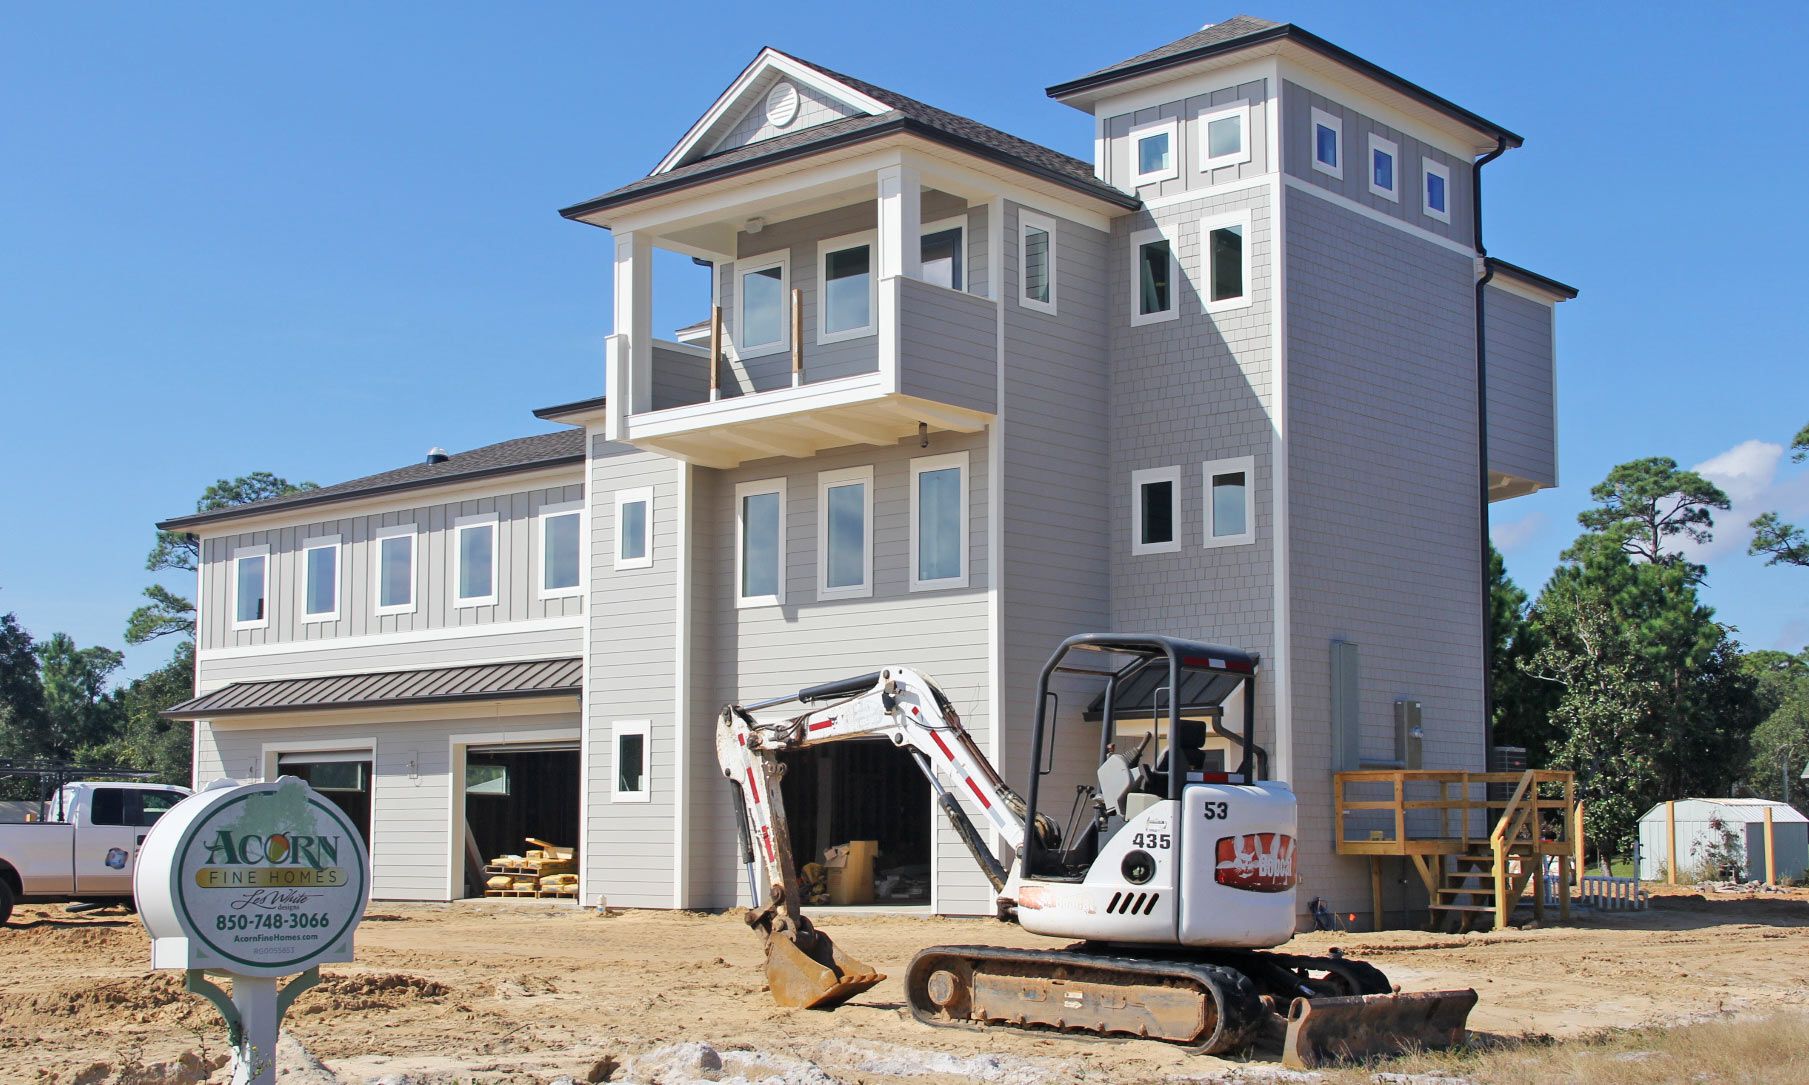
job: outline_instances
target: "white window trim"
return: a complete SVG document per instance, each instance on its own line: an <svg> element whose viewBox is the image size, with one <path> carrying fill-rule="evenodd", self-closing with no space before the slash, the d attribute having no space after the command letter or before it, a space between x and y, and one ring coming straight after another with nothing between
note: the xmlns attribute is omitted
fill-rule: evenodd
<svg viewBox="0 0 1809 1085"><path fill-rule="evenodd" d="M1204 531L1204 548L1210 548L1248 544L1255 543L1255 496L1254 457L1245 456L1203 462L1203 501L1202 520ZM1214 510L1212 488L1214 475L1242 472L1245 478L1244 495L1245 531L1239 535L1215 537L1213 524Z"/></svg>
<svg viewBox="0 0 1809 1085"><path fill-rule="evenodd" d="M618 720L611 723L609 766L612 802L625 803L647 803L651 801L652 764L649 720ZM629 735L639 735L642 740L641 788L634 791L624 791L620 789L619 759L620 755L620 738Z"/></svg>
<svg viewBox="0 0 1809 1085"><path fill-rule="evenodd" d="M1196 140L1199 150L1199 169L1204 173L1216 169L1249 162L1252 158L1250 118L1251 106L1247 100L1227 107L1209 107L1200 113L1196 121ZM1209 126L1211 122L1229 117L1236 116L1240 119L1240 147L1238 151L1216 157L1210 157Z"/></svg>
<svg viewBox="0 0 1809 1085"><path fill-rule="evenodd" d="M1131 553L1136 556L1180 551L1181 518L1179 514L1180 506L1180 467L1177 465L1133 471L1130 516ZM1171 499L1174 505L1172 521L1174 528L1174 538L1167 542L1155 543L1144 543L1141 538L1141 530L1143 489L1146 484L1164 482L1171 483Z"/></svg>
<svg viewBox="0 0 1809 1085"><path fill-rule="evenodd" d="M1131 237L1130 300L1129 314L1131 326L1141 326L1175 319L1179 316L1181 285L1178 246L1174 238L1159 228L1135 232ZM1140 312L1141 251L1144 246L1156 241L1167 241L1169 245L1169 304L1166 309L1147 314Z"/></svg>
<svg viewBox="0 0 1809 1085"><path fill-rule="evenodd" d="M650 486L616 491L615 500L615 509L612 556L613 568L620 570L629 570L649 568L653 565L653 538L654 491ZM644 557L636 559L625 559L621 557L625 539L623 510L625 506L639 501L647 505L643 528L646 537L643 545Z"/></svg>
<svg viewBox="0 0 1809 1085"><path fill-rule="evenodd" d="M1367 179L1369 192L1398 203L1402 166L1398 144L1375 133L1369 133L1369 156L1367 164ZM1375 181L1375 157L1378 152L1385 153L1390 157L1392 164L1391 175L1393 182L1393 188L1380 187Z"/></svg>
<svg viewBox="0 0 1809 1085"><path fill-rule="evenodd" d="M738 609L783 605L785 596L787 556L786 536L787 532L787 481L784 477L744 482L737 485L735 491L735 519L736 523L735 556L735 589ZM745 578L745 531L744 498L765 493L776 493L779 498L778 536L776 544L778 563L775 594L767 596L745 596L741 594Z"/></svg>
<svg viewBox="0 0 1809 1085"><path fill-rule="evenodd" d="M297 607L304 625L335 622L340 618L344 566L342 562L341 537L337 534L303 539L300 555L300 567L298 580ZM309 564L313 550L333 550L333 604L331 610L319 613L308 612Z"/></svg>
<svg viewBox="0 0 1809 1085"><path fill-rule="evenodd" d="M956 216L922 224L920 230L920 254L922 240L929 235L957 229L960 233L960 259L962 284L958 292L967 292L971 282L971 271L969 255L967 221L966 214Z"/></svg>
<svg viewBox="0 0 1809 1085"><path fill-rule="evenodd" d="M1131 127L1128 133L1130 160L1129 165L1134 187L1178 178L1182 151L1179 138L1179 118L1164 118ZM1144 139L1156 134L1167 134L1169 142L1169 164L1166 168L1146 173L1141 171L1140 143Z"/></svg>
<svg viewBox="0 0 1809 1085"><path fill-rule="evenodd" d="M373 615L380 616L413 613L417 608L418 585L418 526L414 522L378 528L373 533L372 584ZM382 605L383 580L382 559L382 541L394 537L406 537L408 541L409 565L409 600L404 604Z"/></svg>
<svg viewBox="0 0 1809 1085"><path fill-rule="evenodd" d="M967 587L969 583L969 553L972 543L970 524L971 519L969 453L963 452L912 459L910 468L909 573L909 590L913 592ZM959 490L960 522L959 572L957 576L928 580L919 579L920 495L919 476L926 471L938 471L952 467L959 468L960 486Z"/></svg>
<svg viewBox="0 0 1809 1085"><path fill-rule="evenodd" d="M818 474L817 545L818 558L817 593L819 599L864 598L871 597L873 581L873 466L867 465L858 467L822 472ZM828 583L829 561L829 538L828 493L831 488L859 482L863 488L862 580L859 584L831 587Z"/></svg>
<svg viewBox="0 0 1809 1085"><path fill-rule="evenodd" d="M455 607L462 608L496 605L498 598L498 573L500 542L499 513L491 512L460 517L454 521L452 542L453 546L452 591ZM459 594L464 579L462 575L463 557L462 537L465 532L487 526L492 530L492 539L489 583L491 591L487 596L466 597Z"/></svg>
<svg viewBox="0 0 1809 1085"><path fill-rule="evenodd" d="M588 581L585 553L585 526L584 503L580 500L543 505L538 511L535 520L535 581L538 598L542 600L561 598L582 597ZM578 559L578 581L575 585L555 588L547 585L549 566L547 560L547 520L562 516L576 516L578 521L579 554Z"/></svg>
<svg viewBox="0 0 1809 1085"><path fill-rule="evenodd" d="M1055 221L1052 217L1020 207L1018 214L1018 247L1017 252L1018 304L1023 308L1050 315L1057 314L1058 296L1057 262L1058 242ZM1047 302L1027 296L1027 277L1025 273L1025 242L1027 233L1033 229L1045 232L1048 238L1048 252L1047 256L1049 297Z"/></svg>
<svg viewBox="0 0 1809 1085"><path fill-rule="evenodd" d="M790 291L790 249L782 249L752 257L737 259L733 265L735 300L734 345L736 358L751 358L789 351L791 321L789 317ZM743 286L745 275L773 268L780 269L781 314L779 340L774 343L751 346L746 343L745 322L746 309Z"/></svg>
<svg viewBox="0 0 1809 1085"><path fill-rule="evenodd" d="M1200 221L1199 249L1201 262L1199 295L1205 312L1212 313L1247 307L1253 304L1253 285L1251 277L1253 238L1251 211L1246 210L1207 217ZM1210 245L1210 236L1213 230L1229 226L1242 227L1243 246L1241 250L1242 264L1241 270L1243 293L1237 297L1215 301Z"/></svg>
<svg viewBox="0 0 1809 1085"><path fill-rule="evenodd" d="M231 567L231 629L265 629L269 624L272 607L272 563L270 559L270 548L263 544L238 547L232 552ZM239 621L240 562L255 557L263 557L263 614L261 618L249 621Z"/></svg>
<svg viewBox="0 0 1809 1085"><path fill-rule="evenodd" d="M878 252L876 231L864 231L820 241L818 247L817 272L817 344L827 344L840 342L876 335L877 314ZM869 293L869 321L864 326L832 332L827 329L827 320L829 313L828 296L827 257L832 253L865 245L869 251L868 289Z"/></svg>
<svg viewBox="0 0 1809 1085"><path fill-rule="evenodd" d="M1422 157L1422 181L1421 188L1423 213L1428 217L1447 224L1451 221L1450 213L1452 198L1451 172L1448 167L1430 158ZM1430 206L1427 176L1438 176L1443 180L1445 193L1445 208L1442 212Z"/></svg>
<svg viewBox="0 0 1809 1085"><path fill-rule="evenodd" d="M1343 167L1347 157L1342 136L1342 119L1318 108L1312 108L1308 153L1312 167L1316 170L1341 180L1343 176ZM1318 141L1317 133L1320 126L1330 128L1334 134L1338 165L1329 165L1320 160L1317 153Z"/></svg>

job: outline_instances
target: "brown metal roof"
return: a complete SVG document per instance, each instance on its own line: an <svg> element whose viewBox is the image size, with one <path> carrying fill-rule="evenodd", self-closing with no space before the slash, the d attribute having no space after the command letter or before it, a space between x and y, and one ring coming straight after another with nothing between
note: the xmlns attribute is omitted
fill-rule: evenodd
<svg viewBox="0 0 1809 1085"><path fill-rule="evenodd" d="M218 716L344 707L392 706L579 693L582 679L582 661L576 657L549 660L483 664L459 667L233 683L170 708L161 714L170 719L204 719Z"/></svg>

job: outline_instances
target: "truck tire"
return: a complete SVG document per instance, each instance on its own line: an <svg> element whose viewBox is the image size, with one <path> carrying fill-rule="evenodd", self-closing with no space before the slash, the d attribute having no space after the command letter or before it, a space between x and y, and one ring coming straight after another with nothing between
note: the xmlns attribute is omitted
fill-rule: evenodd
<svg viewBox="0 0 1809 1085"><path fill-rule="evenodd" d="M9 920L15 904L14 894L9 884L4 879L0 879L0 926L5 926Z"/></svg>

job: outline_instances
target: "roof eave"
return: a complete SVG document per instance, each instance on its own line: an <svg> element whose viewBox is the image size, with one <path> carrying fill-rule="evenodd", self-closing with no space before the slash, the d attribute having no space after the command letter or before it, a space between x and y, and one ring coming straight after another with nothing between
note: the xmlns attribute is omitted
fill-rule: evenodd
<svg viewBox="0 0 1809 1085"><path fill-rule="evenodd" d="M583 425L587 420L602 417L606 408L607 396L598 396L576 401L536 409L532 412L535 417L546 421L574 425Z"/></svg>
<svg viewBox="0 0 1809 1085"><path fill-rule="evenodd" d="M1575 300L1580 294L1579 288L1494 256L1487 256L1486 261L1489 267L1505 277L1516 279L1527 285L1553 295L1556 300Z"/></svg>

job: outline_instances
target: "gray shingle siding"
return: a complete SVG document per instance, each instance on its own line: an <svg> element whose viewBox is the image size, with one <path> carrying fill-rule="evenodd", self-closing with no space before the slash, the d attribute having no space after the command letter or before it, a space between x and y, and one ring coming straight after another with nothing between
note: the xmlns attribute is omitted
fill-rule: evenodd
<svg viewBox="0 0 1809 1085"><path fill-rule="evenodd" d="M1491 469L1548 487L1557 484L1556 441L1554 409L1553 332L1554 307L1490 285L1485 288L1484 313L1488 373L1489 448Z"/></svg>

